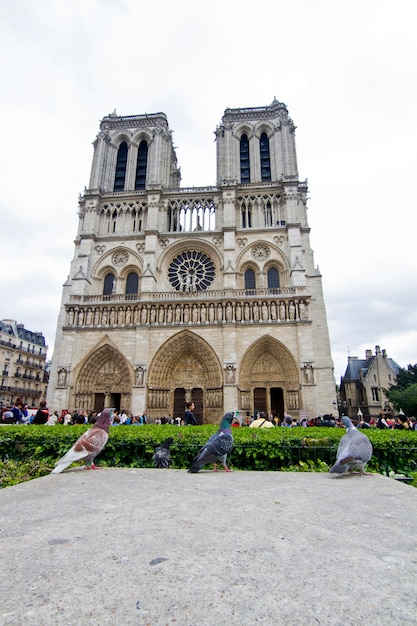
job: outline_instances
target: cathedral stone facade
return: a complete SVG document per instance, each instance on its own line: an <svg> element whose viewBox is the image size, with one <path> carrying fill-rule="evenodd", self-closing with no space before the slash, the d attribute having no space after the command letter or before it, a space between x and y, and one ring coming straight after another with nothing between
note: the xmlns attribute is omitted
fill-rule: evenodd
<svg viewBox="0 0 417 626"><path fill-rule="evenodd" d="M215 187L181 188L179 169L167 117L164 113L124 116L113 113L103 119L96 139L89 186L79 200L79 224L69 276L64 285L48 392L49 408L97 410L109 405L138 415L146 409L151 420L162 415L183 415L185 401L194 400L198 422L217 422L224 411L235 410L245 415L259 410L282 417L285 411L296 417L305 412L310 417L331 411L336 393L320 271L314 265L306 211L307 183L299 180L295 142L295 127L284 104L275 99L269 107L227 109L215 132L217 148L217 183Z"/></svg>

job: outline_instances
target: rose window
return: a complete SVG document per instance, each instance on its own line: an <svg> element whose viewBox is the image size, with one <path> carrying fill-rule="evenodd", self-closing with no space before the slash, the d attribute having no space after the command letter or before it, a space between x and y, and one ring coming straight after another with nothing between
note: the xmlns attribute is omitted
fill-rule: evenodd
<svg viewBox="0 0 417 626"><path fill-rule="evenodd" d="M168 277L171 284L176 291L202 291L207 289L211 284L215 276L215 270L213 262L206 254L196 251L186 251L177 256L171 263L168 270Z"/></svg>

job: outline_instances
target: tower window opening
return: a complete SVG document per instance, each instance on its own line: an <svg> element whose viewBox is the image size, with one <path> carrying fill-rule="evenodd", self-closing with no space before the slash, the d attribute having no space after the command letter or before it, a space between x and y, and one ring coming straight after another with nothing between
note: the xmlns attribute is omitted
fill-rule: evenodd
<svg viewBox="0 0 417 626"><path fill-rule="evenodd" d="M148 152L148 145L146 141L142 140L139 146L136 172L135 185L135 190L145 189L146 185L147 166Z"/></svg>
<svg viewBox="0 0 417 626"><path fill-rule="evenodd" d="M242 224L242 228L251 228L252 224L252 208L250 203L242 206L241 212Z"/></svg>
<svg viewBox="0 0 417 626"><path fill-rule="evenodd" d="M261 172L261 178L262 182L271 181L270 153L269 140L267 134L263 132L260 138L260 150Z"/></svg>
<svg viewBox="0 0 417 626"><path fill-rule="evenodd" d="M249 141L247 135L243 134L240 140L240 171L241 183L250 183L250 171L249 148Z"/></svg>
<svg viewBox="0 0 417 626"><path fill-rule="evenodd" d="M126 142L122 142L119 147L117 157L115 177L114 184L114 191L122 191L124 190L126 174L128 151L128 147Z"/></svg>

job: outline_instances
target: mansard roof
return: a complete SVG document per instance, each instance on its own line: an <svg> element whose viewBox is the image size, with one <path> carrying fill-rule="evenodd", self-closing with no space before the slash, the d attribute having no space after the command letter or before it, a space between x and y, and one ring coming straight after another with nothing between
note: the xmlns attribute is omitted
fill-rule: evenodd
<svg viewBox="0 0 417 626"><path fill-rule="evenodd" d="M11 336L33 343L40 346L46 346L45 338L41 332L35 332L25 329L23 324L17 323L13 320L7 320L0 320L0 331Z"/></svg>
<svg viewBox="0 0 417 626"><path fill-rule="evenodd" d="M342 378L344 382L351 381L359 381L362 374L362 378L366 377L372 364L376 357L375 354L369 358L363 359L353 358L349 360L344 376ZM392 358L386 358L387 363L396 376L398 373L401 368Z"/></svg>

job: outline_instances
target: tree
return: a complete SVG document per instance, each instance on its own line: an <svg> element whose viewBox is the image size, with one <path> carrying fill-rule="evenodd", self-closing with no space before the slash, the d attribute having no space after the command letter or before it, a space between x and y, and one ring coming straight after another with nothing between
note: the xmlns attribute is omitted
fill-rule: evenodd
<svg viewBox="0 0 417 626"><path fill-rule="evenodd" d="M401 408L407 416L417 416L417 383L404 387L394 387L389 390L389 399L392 403L398 412Z"/></svg>
<svg viewBox="0 0 417 626"><path fill-rule="evenodd" d="M392 387L392 389L399 388L404 389L408 387L417 383L417 364L412 365L410 364L405 368L401 368L397 376L396 383L395 387Z"/></svg>

